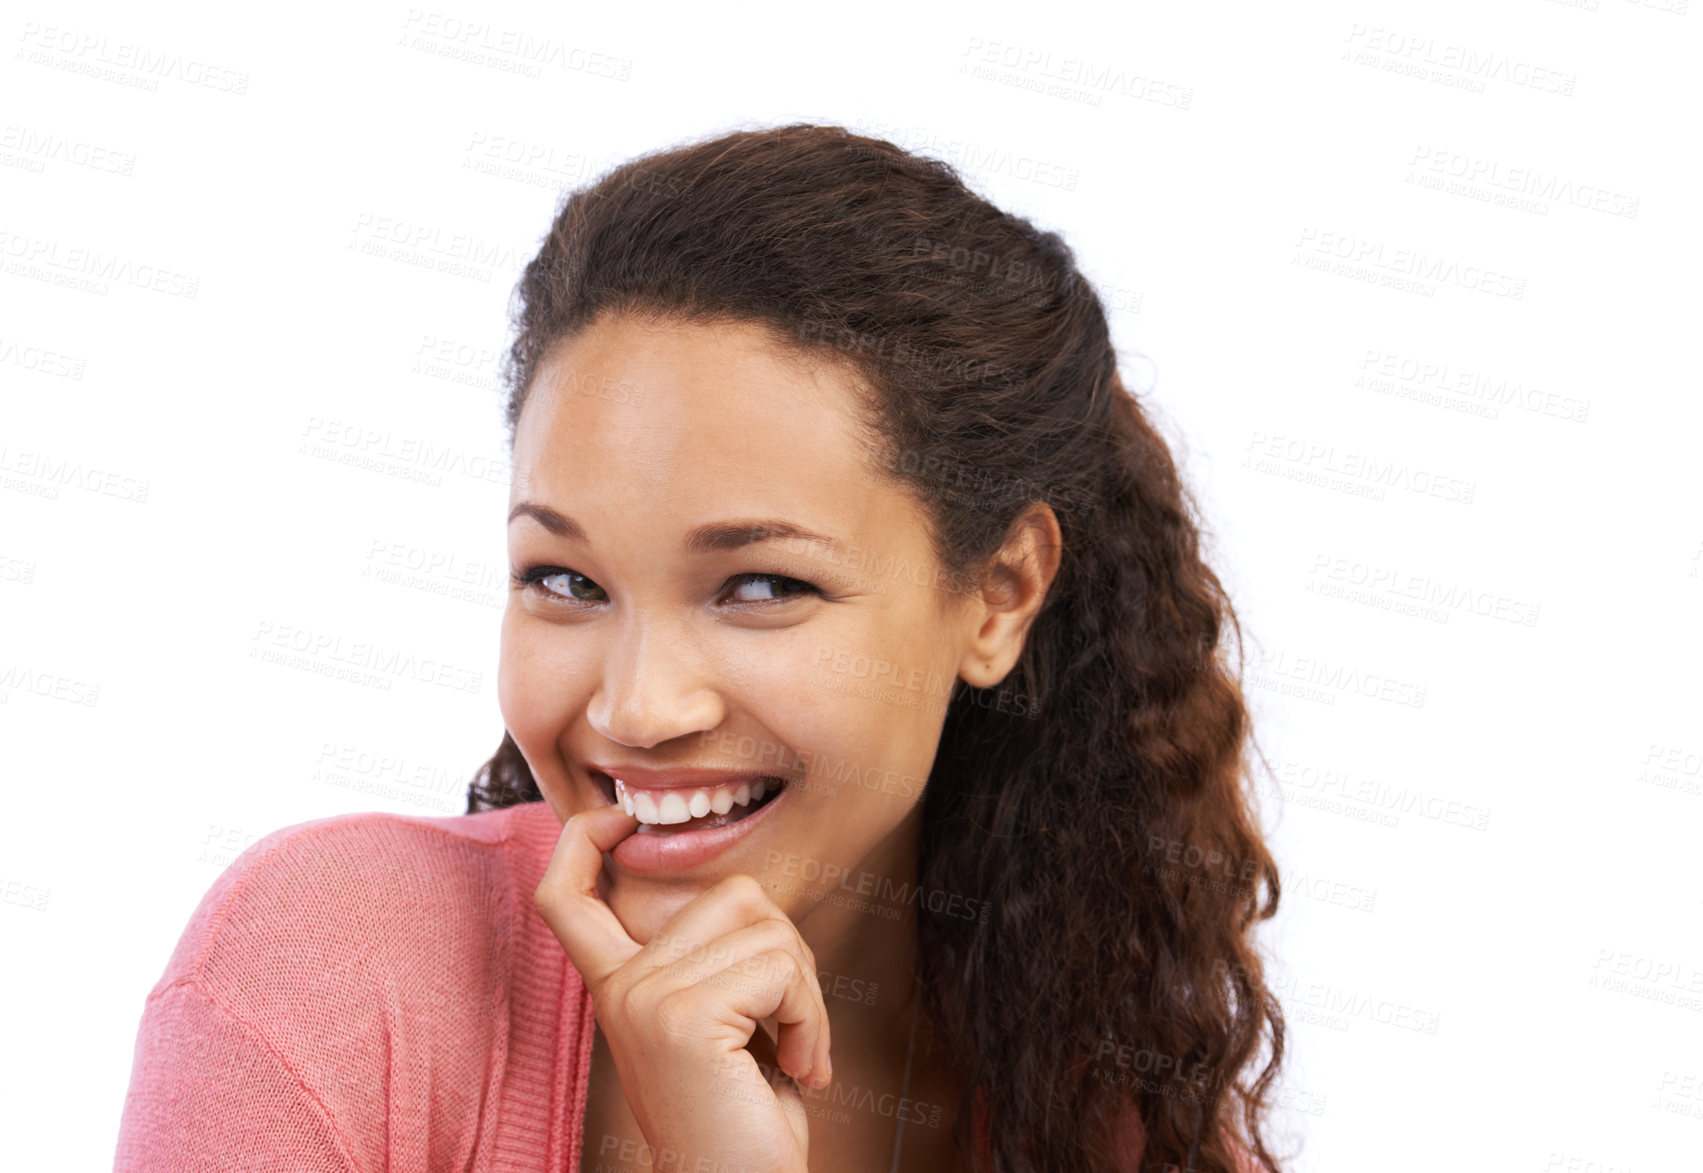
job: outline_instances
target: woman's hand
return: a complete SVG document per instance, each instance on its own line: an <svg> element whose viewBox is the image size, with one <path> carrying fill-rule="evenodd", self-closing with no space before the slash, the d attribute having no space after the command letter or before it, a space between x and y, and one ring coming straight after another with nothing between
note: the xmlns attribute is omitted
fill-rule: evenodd
<svg viewBox="0 0 1703 1173"><path fill-rule="evenodd" d="M684 906L644 947L635 943L596 890L604 853L635 831L638 820L612 805L569 817L533 901L586 983L630 1108L653 1152L671 1152L681 1167L800 1173L807 1171L808 1122L800 1092L792 1079L825 1088L829 1077L829 1022L812 951L755 878L731 875ZM779 1028L774 1043L757 1026L771 1016Z"/></svg>

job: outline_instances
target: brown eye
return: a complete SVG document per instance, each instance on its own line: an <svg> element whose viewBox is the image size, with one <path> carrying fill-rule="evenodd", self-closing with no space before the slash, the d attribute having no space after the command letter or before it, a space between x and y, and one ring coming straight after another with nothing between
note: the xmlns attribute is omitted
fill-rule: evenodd
<svg viewBox="0 0 1703 1173"><path fill-rule="evenodd" d="M583 574L557 567L540 566L531 568L522 574L512 577L512 581L524 588L541 587L549 598L561 601L586 602L604 601L598 597L587 598L578 593L583 587L602 595L601 588Z"/></svg>
<svg viewBox="0 0 1703 1173"><path fill-rule="evenodd" d="M805 594L820 593L816 587L804 581L780 575L755 573L738 576L733 581L736 592L747 586L767 586L768 597L746 597L732 600L736 602L777 602Z"/></svg>

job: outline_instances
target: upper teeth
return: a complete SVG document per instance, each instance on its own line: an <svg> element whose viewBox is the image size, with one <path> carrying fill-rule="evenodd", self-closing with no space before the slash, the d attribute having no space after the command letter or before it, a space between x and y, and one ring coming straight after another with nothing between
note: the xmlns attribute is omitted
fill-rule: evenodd
<svg viewBox="0 0 1703 1173"><path fill-rule="evenodd" d="M710 813L727 814L734 805L745 806L762 799L769 790L765 779L714 788L645 790L634 787L617 778L614 779L617 801L629 815L635 815L641 823L656 825L678 824Z"/></svg>

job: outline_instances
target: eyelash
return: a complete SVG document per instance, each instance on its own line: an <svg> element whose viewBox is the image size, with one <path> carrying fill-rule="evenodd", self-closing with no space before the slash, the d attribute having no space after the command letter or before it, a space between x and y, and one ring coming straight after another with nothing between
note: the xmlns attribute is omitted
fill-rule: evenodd
<svg viewBox="0 0 1703 1173"><path fill-rule="evenodd" d="M542 586L542 580L559 575L570 575L593 583L587 576L558 566L538 565L529 568L521 574L511 574L511 584L527 590L537 587L549 602L574 607L596 606L594 601L566 597L552 592ZM729 579L729 586L740 584L747 580L772 580L779 583L791 583L803 589L778 598L761 600L749 600L735 605L745 607L762 607L783 604L805 595L823 595L821 589L806 581L778 574L762 573L744 573Z"/></svg>

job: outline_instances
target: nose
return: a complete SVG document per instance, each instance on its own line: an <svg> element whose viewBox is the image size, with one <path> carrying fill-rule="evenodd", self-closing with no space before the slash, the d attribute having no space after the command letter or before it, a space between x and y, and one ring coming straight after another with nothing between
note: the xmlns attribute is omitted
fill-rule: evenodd
<svg viewBox="0 0 1703 1173"><path fill-rule="evenodd" d="M722 723L726 708L717 690L707 681L690 650L676 634L664 632L652 626L623 638L607 650L599 687L588 704L587 720L598 733L612 741L632 748L649 749L683 736L715 729Z"/></svg>

